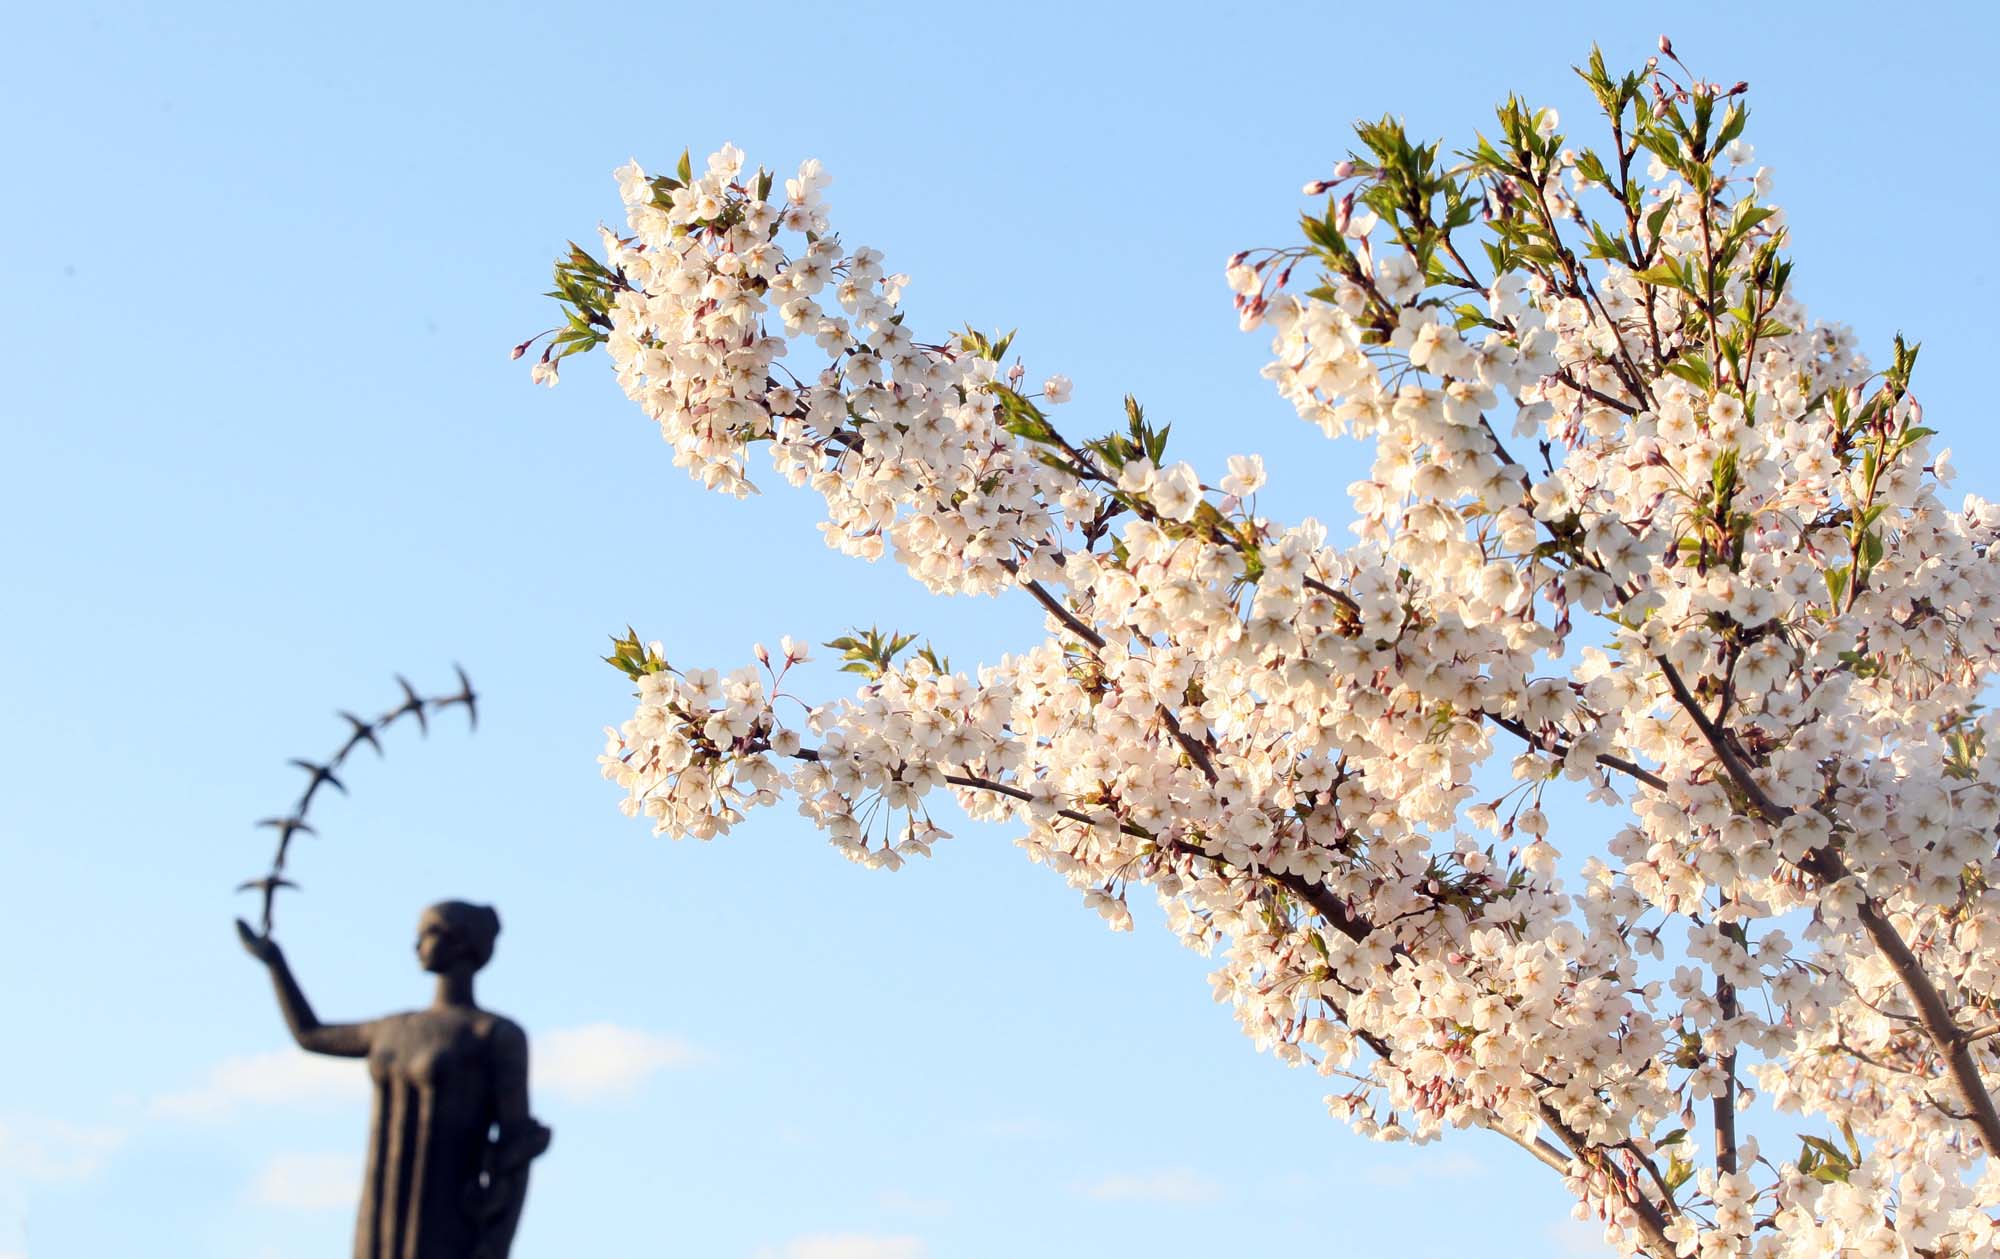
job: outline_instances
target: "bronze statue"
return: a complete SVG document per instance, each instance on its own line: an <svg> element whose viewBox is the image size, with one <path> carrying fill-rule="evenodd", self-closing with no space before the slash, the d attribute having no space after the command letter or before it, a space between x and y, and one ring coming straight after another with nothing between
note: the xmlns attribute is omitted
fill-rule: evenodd
<svg viewBox="0 0 2000 1259"><path fill-rule="evenodd" d="M319 1022L274 940L238 919L237 927L245 949L269 968L288 1027L300 1047L315 1054L366 1058L375 1089L370 1145L354 1246L354 1259L507 1259L525 1197L529 1163L547 1148L552 1133L528 1114L528 1040L520 1026L473 1003L473 976L490 959L500 924L492 908L447 900L423 911L415 949L423 969L439 976L431 1007L350 1025Z"/></svg>

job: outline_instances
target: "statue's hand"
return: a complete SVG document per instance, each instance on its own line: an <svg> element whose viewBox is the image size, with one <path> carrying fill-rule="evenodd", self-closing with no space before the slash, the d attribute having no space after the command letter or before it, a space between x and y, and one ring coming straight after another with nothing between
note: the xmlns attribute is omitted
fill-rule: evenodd
<svg viewBox="0 0 2000 1259"><path fill-rule="evenodd" d="M235 924L241 942L246 952L268 967L283 961L282 953L276 942L268 936L260 934L239 917Z"/></svg>

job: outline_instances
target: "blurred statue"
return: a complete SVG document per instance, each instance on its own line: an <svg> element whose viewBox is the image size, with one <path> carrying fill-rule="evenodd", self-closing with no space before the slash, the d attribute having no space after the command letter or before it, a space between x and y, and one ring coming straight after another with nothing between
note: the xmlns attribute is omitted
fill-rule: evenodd
<svg viewBox="0 0 2000 1259"><path fill-rule="evenodd" d="M525 1197L530 1162L547 1148L552 1132L528 1115L528 1039L518 1024L474 1004L473 976L490 959L501 924L493 908L446 900L423 911L415 949L423 969L439 976L431 1006L358 1024L323 1024L318 1020L275 941L237 920L241 942L271 973L281 1010L296 1042L308 1052L367 1059L374 1090L370 1143L353 1251L354 1259L507 1259Z"/></svg>

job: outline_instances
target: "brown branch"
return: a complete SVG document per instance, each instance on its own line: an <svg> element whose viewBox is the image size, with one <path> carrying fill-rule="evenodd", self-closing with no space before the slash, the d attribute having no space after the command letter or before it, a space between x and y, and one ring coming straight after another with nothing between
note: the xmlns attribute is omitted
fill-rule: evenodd
<svg viewBox="0 0 2000 1259"><path fill-rule="evenodd" d="M1965 1031L1957 1025L1943 996L1877 900L1863 889L1856 912L1866 934L1892 968L1919 1011L1919 1021L1945 1060L1952 1084L1989 1154L2000 1154L2000 1113L1982 1077ZM1792 815L1793 811L1770 800L1730 743L1727 732L1710 720L1671 664L1658 659L1671 691L1705 738L1734 783L1769 822L1776 825ZM1800 866L1829 885L1851 875L1837 850L1828 845L1809 853Z"/></svg>
<svg viewBox="0 0 2000 1259"><path fill-rule="evenodd" d="M1980 1073L1968 1034L1956 1024L1938 988L1934 985L1905 940L1871 897L1863 896L1857 911L1865 931L1909 992L1918 1009L1921 1024L1946 1061L1948 1075L1989 1155L2000 1154L2000 1115Z"/></svg>
<svg viewBox="0 0 2000 1259"><path fill-rule="evenodd" d="M1635 415L1639 409L1637 406L1606 394L1574 378L1570 373L1568 368L1559 368L1555 375L1556 379L1572 390L1626 415Z"/></svg>
<svg viewBox="0 0 2000 1259"><path fill-rule="evenodd" d="M1208 860L1222 868L1267 880L1311 908L1343 936L1358 943L1364 941L1377 927L1327 888L1295 874L1246 870L1232 865L1219 855L1184 840L1161 837L1121 818L1115 820L1121 832L1156 842L1165 851ZM1621 1182L1627 1199L1639 1215L1648 1250L1659 1259L1673 1259L1674 1249L1665 1242L1664 1215L1625 1172L1611 1165L1603 1150L1567 1126L1549 1102L1539 1102L1542 1119L1560 1136L1578 1158L1595 1161ZM959 787L996 793L1023 802L1033 802L1037 797L1017 786L971 775L947 774L944 781ZM1555 1171L1567 1175L1570 1161L1543 1139L1524 1139L1502 1129L1495 1129ZM1322 994L1320 998L1383 1061L1394 1066L1393 1048L1378 1035L1353 1025L1339 1005ZM1069 807L1058 807L1056 815L1094 828L1108 821ZM790 754L796 759L818 762L823 759L817 749L801 748Z"/></svg>
<svg viewBox="0 0 2000 1259"><path fill-rule="evenodd" d="M1738 1148L1736 1114L1737 1084L1736 1073L1737 1053L1732 1049L1719 1057L1725 1078L1723 1089L1712 1101L1712 1119L1715 1133L1717 1171L1724 1175L1738 1171ZM1715 981L1715 989L1724 1024L1736 1017L1739 1008L1737 995L1733 985L1718 975Z"/></svg>
<svg viewBox="0 0 2000 1259"><path fill-rule="evenodd" d="M1569 746L1552 741L1548 747L1519 720L1503 716L1481 708L1479 714L1501 728L1519 737L1531 745L1559 756L1568 754ZM1670 789L1666 780L1631 761L1607 754L1598 754L1594 759L1600 765L1617 770L1658 791L1665 792Z"/></svg>
<svg viewBox="0 0 2000 1259"><path fill-rule="evenodd" d="M1675 1259L1677 1250L1667 1235L1667 1220L1659 1206L1648 1197L1632 1177L1610 1164L1602 1147L1593 1146L1587 1138L1569 1125L1552 1103L1542 1099L1538 1104L1541 1119L1572 1151L1581 1162L1596 1164L1620 1182L1626 1200L1637 1216L1645 1250L1657 1259Z"/></svg>
<svg viewBox="0 0 2000 1259"><path fill-rule="evenodd" d="M1071 611L1050 591L1038 581L1030 580L1019 583L1031 596L1076 636L1094 648L1101 649L1106 646L1106 640ZM1011 560L1003 560L1001 565L1011 573L1018 574L1018 564Z"/></svg>
<svg viewBox="0 0 2000 1259"><path fill-rule="evenodd" d="M1676 700L1688 714L1720 761L1731 780L1771 825L1778 825L1792 815L1792 810L1774 802L1754 778L1749 768L1735 750L1723 729L1710 720L1673 665L1663 658L1655 657Z"/></svg>

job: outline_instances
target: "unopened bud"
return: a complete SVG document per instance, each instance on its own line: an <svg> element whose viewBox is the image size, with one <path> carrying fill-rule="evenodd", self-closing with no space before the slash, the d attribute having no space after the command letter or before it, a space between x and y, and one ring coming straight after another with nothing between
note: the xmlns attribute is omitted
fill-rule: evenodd
<svg viewBox="0 0 2000 1259"><path fill-rule="evenodd" d="M771 658L768 650L763 643L754 644L753 653L760 663L768 667Z"/></svg>
<svg viewBox="0 0 2000 1259"><path fill-rule="evenodd" d="M1343 160L1334 167L1332 178L1337 181L1347 179L1353 175L1355 167L1353 160Z"/></svg>
<svg viewBox="0 0 2000 1259"><path fill-rule="evenodd" d="M510 355L510 360L517 360L523 357L529 347L530 341L525 341L512 348Z"/></svg>
<svg viewBox="0 0 2000 1259"><path fill-rule="evenodd" d="M1658 47L1661 54L1670 57L1674 56L1673 49L1670 38L1665 34L1661 34L1658 40Z"/></svg>
<svg viewBox="0 0 2000 1259"><path fill-rule="evenodd" d="M1729 91L1730 96L1739 95L1745 93L1749 90L1749 85L1747 81L1739 80Z"/></svg>

